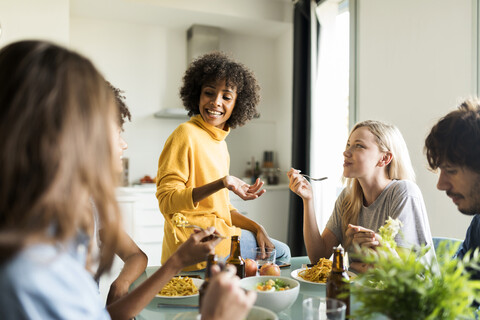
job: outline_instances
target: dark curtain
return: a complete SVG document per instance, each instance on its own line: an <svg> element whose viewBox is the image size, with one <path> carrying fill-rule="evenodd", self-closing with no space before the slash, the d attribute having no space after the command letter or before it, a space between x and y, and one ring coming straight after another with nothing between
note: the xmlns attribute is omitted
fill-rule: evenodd
<svg viewBox="0 0 480 320"><path fill-rule="evenodd" d="M310 39L310 0L300 0L295 4L294 13L294 22L293 87L292 159L292 166L297 169L308 174L310 167L310 145L311 87L311 74L310 70L311 62ZM306 250L304 245L303 230L303 206L301 198L291 191L290 196L288 243L291 250L292 256L306 255Z"/></svg>

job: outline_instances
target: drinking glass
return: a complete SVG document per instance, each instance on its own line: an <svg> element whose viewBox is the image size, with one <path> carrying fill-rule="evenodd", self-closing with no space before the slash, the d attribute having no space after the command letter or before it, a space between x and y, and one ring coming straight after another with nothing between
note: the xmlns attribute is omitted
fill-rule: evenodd
<svg viewBox="0 0 480 320"><path fill-rule="evenodd" d="M264 252L263 253L261 247L257 247L252 249L254 251L253 254L255 256L255 260L257 263L259 269L263 264L271 263L275 263L276 254L276 250L274 249L268 248L264 248Z"/></svg>
<svg viewBox="0 0 480 320"><path fill-rule="evenodd" d="M346 307L345 303L335 299L329 298L322 298L317 297L313 298L308 298L303 301L303 320L345 320L346 311Z"/></svg>

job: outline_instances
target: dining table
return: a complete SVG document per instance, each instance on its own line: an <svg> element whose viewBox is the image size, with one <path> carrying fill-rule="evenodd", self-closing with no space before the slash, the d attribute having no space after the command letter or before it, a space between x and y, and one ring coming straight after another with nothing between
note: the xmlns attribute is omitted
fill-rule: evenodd
<svg viewBox="0 0 480 320"><path fill-rule="evenodd" d="M198 311L198 296L190 297L176 299L155 297L136 317L137 320L178 320L197 319ZM326 297L326 286L323 284L315 284L300 281L300 290L297 298L293 305L277 314L280 320L295 320L302 319L302 303L304 299L311 297ZM290 261L290 266L281 267L281 276L287 277L291 277L292 271L299 269L310 263L309 257L305 256L299 257L292 257ZM145 279L153 274L160 267L156 266L149 266L145 271L132 285L132 289L142 283ZM203 277L205 271L196 271L192 272L183 272L179 275L190 275Z"/></svg>

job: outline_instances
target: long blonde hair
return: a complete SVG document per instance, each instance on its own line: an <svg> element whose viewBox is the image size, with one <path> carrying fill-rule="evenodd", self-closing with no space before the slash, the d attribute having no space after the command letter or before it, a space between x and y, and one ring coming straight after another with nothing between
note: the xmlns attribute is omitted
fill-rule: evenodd
<svg viewBox="0 0 480 320"><path fill-rule="evenodd" d="M350 135L357 129L364 127L368 129L375 137L376 142L380 151L384 153L388 151L392 153L392 160L386 167L386 174L389 179L406 180L415 181L415 174L411 162L407 146L402 135L396 126L382 122L373 120L367 120L356 124L350 133ZM342 223L343 233L344 235L349 224L358 224L358 216L363 204L363 191L357 178L344 178L346 185L345 190L346 194L341 204L343 215ZM351 243L345 243L347 248Z"/></svg>
<svg viewBox="0 0 480 320"><path fill-rule="evenodd" d="M117 241L120 222L120 217L114 191L118 179L113 166L116 157L114 153L112 124L116 121L117 115L112 92L102 77L89 60L74 52L47 42L37 41L21 41L9 45L0 50L0 253L0 263L5 262L26 246L39 242L44 243L67 244L82 231L91 236L93 222L91 200L95 202L106 234L102 242L105 248L100 263L105 270L110 268L113 257L113 249Z"/></svg>

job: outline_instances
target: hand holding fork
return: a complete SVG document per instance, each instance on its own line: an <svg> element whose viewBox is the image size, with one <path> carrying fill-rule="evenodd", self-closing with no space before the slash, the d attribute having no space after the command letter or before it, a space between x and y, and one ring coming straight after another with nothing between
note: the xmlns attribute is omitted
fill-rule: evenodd
<svg viewBox="0 0 480 320"><path fill-rule="evenodd" d="M306 174L301 173L299 174L306 178L307 178L311 181L322 181L328 179L328 177L314 178ZM286 173L288 172L286 171L284 171L278 168L277 167L277 172Z"/></svg>

